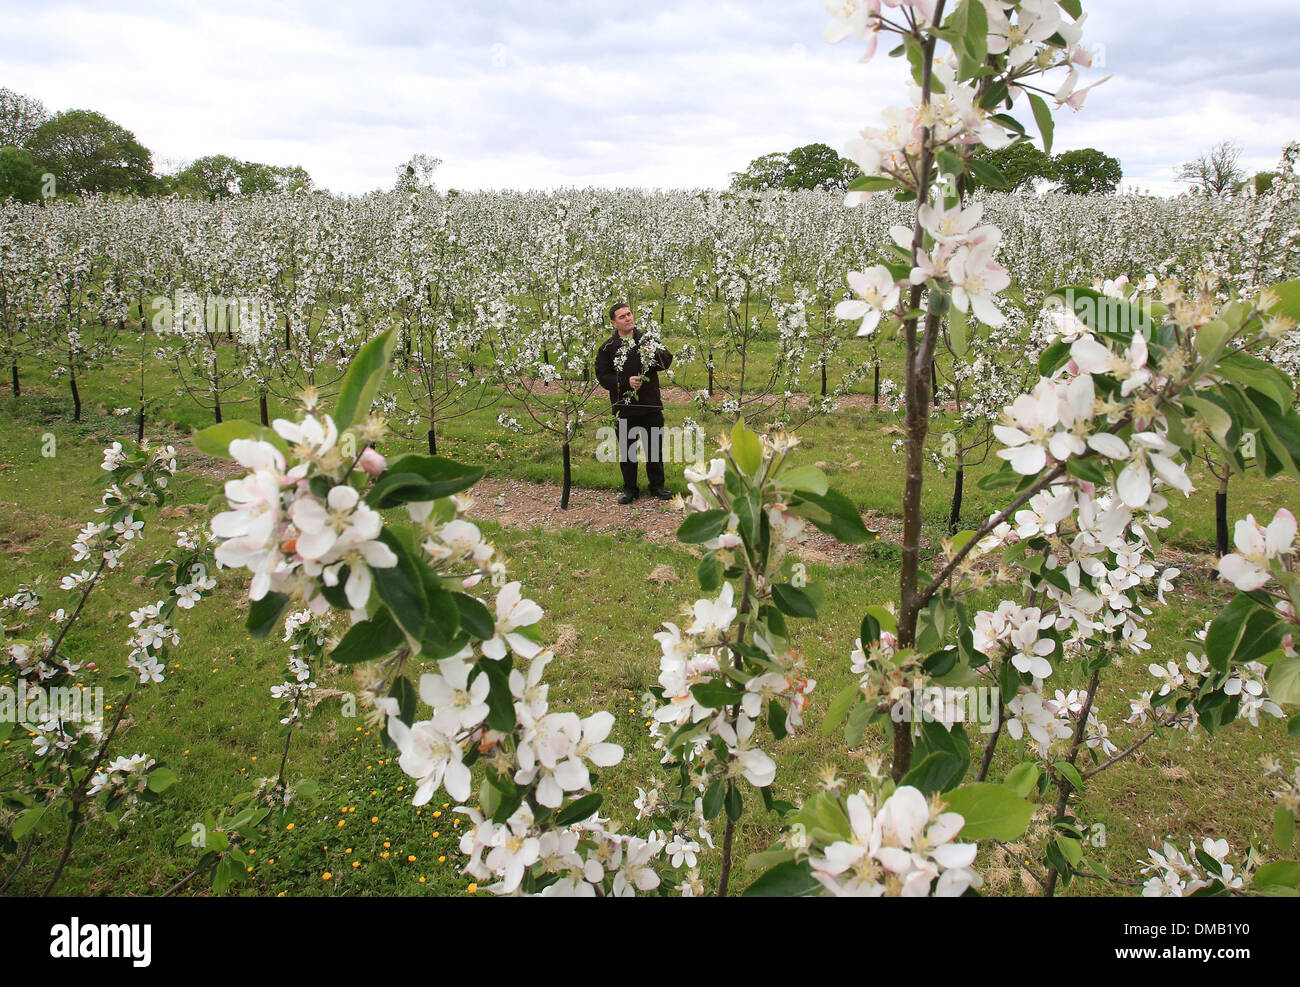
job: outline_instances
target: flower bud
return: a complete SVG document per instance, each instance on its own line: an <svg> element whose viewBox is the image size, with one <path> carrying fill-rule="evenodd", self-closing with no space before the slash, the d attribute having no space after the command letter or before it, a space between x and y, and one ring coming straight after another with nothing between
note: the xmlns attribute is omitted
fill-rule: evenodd
<svg viewBox="0 0 1300 987"><path fill-rule="evenodd" d="M388 467L385 457L380 454L372 447L367 447L362 453L359 459L358 464L362 470L372 477L378 476Z"/></svg>

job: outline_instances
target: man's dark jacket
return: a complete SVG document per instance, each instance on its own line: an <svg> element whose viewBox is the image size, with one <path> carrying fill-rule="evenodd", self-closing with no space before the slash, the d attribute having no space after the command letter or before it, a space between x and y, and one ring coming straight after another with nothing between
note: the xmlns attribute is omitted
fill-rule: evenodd
<svg viewBox="0 0 1300 987"><path fill-rule="evenodd" d="M609 391L612 408L621 417L640 417L663 411L663 406L657 371L668 369L672 361L672 354L660 346L649 366L643 366L640 350L642 334L634 329L632 347L621 370L616 369L615 359L624 341L616 331L598 350L596 360L596 373L599 383ZM642 376L642 384L633 400L629 379L633 376Z"/></svg>

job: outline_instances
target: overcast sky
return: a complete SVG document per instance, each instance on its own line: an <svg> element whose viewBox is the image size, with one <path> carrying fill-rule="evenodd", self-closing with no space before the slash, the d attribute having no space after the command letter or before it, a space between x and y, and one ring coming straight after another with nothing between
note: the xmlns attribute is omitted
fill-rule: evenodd
<svg viewBox="0 0 1300 987"><path fill-rule="evenodd" d="M353 4L287 1L76 3L0 0L0 84L41 99L49 110L95 109L128 128L164 164L219 153L276 164L302 164L320 186L349 194L392 185L394 165L420 150L444 160L434 179L440 188L551 188L564 185L719 187L757 155L819 141L840 149L887 105L903 100L905 65L881 54L864 66L855 42L827 45L820 38L827 17L819 0L749 0L745 2L480 0L430 3L376 0ZM1270 168L1285 140L1300 137L1299 5L1292 0L1146 0L1087 0L1084 39L1100 56L1090 78L1115 77L1091 93L1082 112L1058 111L1056 149L1094 146L1121 159L1127 187L1172 194L1176 165L1225 138L1239 142L1248 171Z"/></svg>

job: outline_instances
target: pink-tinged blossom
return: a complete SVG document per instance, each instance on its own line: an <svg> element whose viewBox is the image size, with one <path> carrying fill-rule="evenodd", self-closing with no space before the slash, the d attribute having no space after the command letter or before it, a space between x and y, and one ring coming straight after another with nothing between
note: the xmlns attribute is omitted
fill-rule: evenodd
<svg viewBox="0 0 1300 987"><path fill-rule="evenodd" d="M1224 556L1219 563L1219 572L1240 591L1252 591L1260 588L1271 580L1270 561L1276 558L1291 555L1297 531L1296 519L1289 510L1282 508L1277 511L1274 518L1266 528L1260 525L1251 514L1237 521L1234 530L1234 543L1237 551Z"/></svg>

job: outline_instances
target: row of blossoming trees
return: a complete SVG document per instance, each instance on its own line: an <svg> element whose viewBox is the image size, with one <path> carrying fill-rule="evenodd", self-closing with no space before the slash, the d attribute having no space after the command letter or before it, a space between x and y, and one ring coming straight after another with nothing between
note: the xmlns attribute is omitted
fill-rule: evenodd
<svg viewBox="0 0 1300 987"><path fill-rule="evenodd" d="M1258 471L1300 477L1300 425L1292 380L1259 356L1290 333L1300 312L1300 284L1237 291L1222 273L1054 289L1035 384L1006 405L993 432L1002 468L981 483L1004 494L1006 507L924 556L920 513L939 347L959 361L1008 318L1008 242L988 211L964 195L974 151L1028 138L1017 113L1027 104L1046 143L1052 134L1050 100L1079 107L1078 69L1087 66L1078 1L871 0L836 6L827 40L857 39L873 52L881 34L895 35L913 73L912 98L850 147L862 171L851 198L893 199L891 229L847 278L855 297L833 308L867 335L894 321L902 333L905 471L902 566L895 600L867 605L849 662L854 681L831 700L821 730L888 757L869 758L860 788L830 773L800 806L778 799L772 745L803 726L816 678L791 641L800 621L816 621L823 596L790 551L809 525L850 543L869 537L854 507L796 455L797 439L778 430L759 436L739 417L716 456L686 471L691 494L678 539L701 550L698 598L683 625L664 623L651 732L674 784L641 789L633 833L603 817L592 769L614 769L624 752L608 740L613 717L552 710L546 671L553 657L535 632L542 614L461 510L479 471L430 454L387 459L370 446L386 434L380 383L418 344L406 325L390 326L345 356L332 414L310 390L297 421L223 422L196 435L199 450L232 458L248 472L224 488L229 509L213 518L216 563L250 571L248 629L262 637L281 624L299 651L280 692L290 731L311 675L306 653L354 666L424 804L442 787L472 822L461 842L467 872L501 894L620 895L675 888L684 894L733 891L736 823L760 804L781 829L777 843L753 859L748 894L957 895L980 888L979 848L1017 840L1033 847L1020 864L1047 896L1077 877L1108 880L1089 853L1080 801L1095 777L1171 730L1216 732L1239 720L1257 724L1300 703L1294 516L1240 520L1221 570L1238 592L1178 663L1151 666L1152 688L1131 704L1131 736L1120 737L1096 712L1117 660L1148 650L1146 620L1174 589L1178 572L1158 565L1159 533L1191 485L1185 468L1200 454L1243 471L1242 435L1259 436ZM1171 841L1143 861L1145 894L1293 893L1300 888L1300 862L1230 863L1227 844L1209 840L1185 854ZM529 351L569 353L573 284L550 267L574 246L571 205L557 209L549 248L530 283L550 328ZM262 815L244 813L199 860L222 888ZM92 785L52 788L22 819L62 813L72 843ZM434 269L441 280L403 286L411 308L464 297L445 253ZM1272 855L1286 858L1293 838L1298 779L1281 781ZM147 674L160 610L140 611L135 663ZM983 735L973 737L953 697L981 697ZM761 279L751 268L717 290L738 305ZM1015 763L1002 771L996 753L1017 741ZM356 256L339 246L340 285ZM322 348L352 349L325 327ZM121 765L119 788L145 768ZM336 613L347 628L334 638L327 623ZM483 308L499 320L513 300ZM717 866L700 869L707 844Z"/></svg>
<svg viewBox="0 0 1300 987"><path fill-rule="evenodd" d="M297 599L316 612L346 611L351 625L331 652L336 661L372 665L368 680L422 803L443 786L474 823L462 840L468 871L500 893L621 894L658 888L670 868L683 894L703 892L701 839L717 852L716 891L731 890L735 825L754 791L783 828L749 893L957 895L981 885L976 861L980 842L1022 840L1039 803L1050 815L1025 866L1048 896L1075 877L1105 878L1088 858L1079 801L1092 779L1167 730L1216 731L1238 719L1256 723L1300 701L1300 657L1293 646L1300 577L1290 570L1297 525L1284 509L1266 526L1246 517L1221 568L1239 593L1207 626L1183 665L1152 666L1153 688L1131 704L1134 736L1121 751L1096 709L1117 658L1149 649L1145 622L1179 575L1157 565L1158 535L1175 501L1192 490L1185 466L1206 449L1241 470L1240 436L1261 435L1263 473L1300 475L1300 427L1291 380L1257 355L1294 327L1300 285L1217 295L1221 280L1209 274L1188 291L1174 280L1054 290L1053 334L1039 360L1040 380L1007 406L995 430L1003 467L982 483L1005 494L1007 507L947 542L932 568L922 554L920 508L933 397L931 364L940 344L965 354L973 337L1004 322L1002 234L963 193L975 149L1027 138L1013 111L1024 102L1050 141L1050 99L1079 106L1078 68L1087 64L1078 3L900 1L838 7L828 38L896 36L913 69L912 101L850 147L863 173L851 191L909 203L910 224L892 229L880 263L847 275L856 298L835 308L867 334L887 318L903 327L906 471L902 568L896 601L867 607L851 662L855 681L832 700L823 727L857 748L883 730L891 755L868 763L867 786L854 791L833 775L799 807L774 797L777 764L766 748L801 726L815 679L789 640L798 620L816 620L821 595L788 551L808 524L852 542L868 536L857 513L816 468L796 463L797 440L779 431L759 437L738 420L716 457L687 471L691 497L678 539L702 548L699 598L686 625L665 624L652 733L676 779L673 792L643 789L637 803L646 833L613 832L591 787L591 768L615 766L623 752L606 740L612 718L551 711L544 671L553 656L530 631L542 615L515 581L501 587L490 611L469 592L500 569L477 528L459 517L459 496L479 474L436 457L339 456L339 436L367 409L399 339L391 332L366 345L351 368L332 418L312 409L300 424L218 426L201 434L200 447L229 454L252 472L226 490L231 509L216 518L217 560L253 571L251 627L267 628ZM1284 859L1242 870L1227 861L1228 846L1208 840L1186 856L1169 843L1145 861L1146 893L1290 892L1300 885L1300 865ZM959 710L914 702L932 684L983 690L994 711L983 737L968 736ZM1005 740L1023 740L1023 761L994 778L994 754ZM377 512L404 506L414 528L382 527ZM1285 853L1294 797L1279 808L1277 850ZM976 591L1002 594L994 608L970 612ZM380 434L372 418L361 437Z"/></svg>

